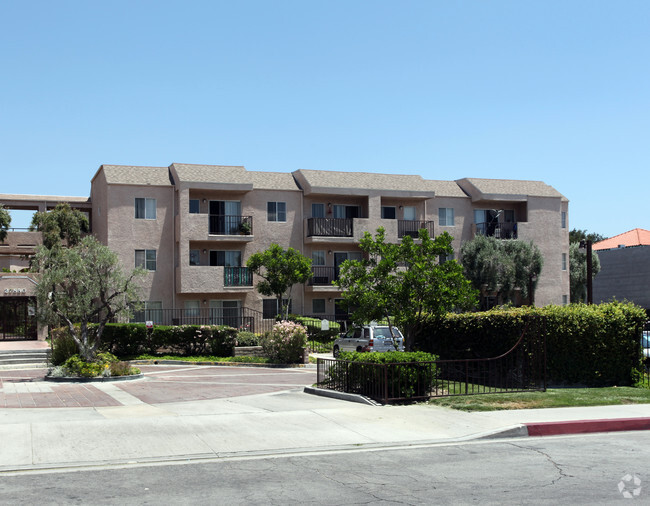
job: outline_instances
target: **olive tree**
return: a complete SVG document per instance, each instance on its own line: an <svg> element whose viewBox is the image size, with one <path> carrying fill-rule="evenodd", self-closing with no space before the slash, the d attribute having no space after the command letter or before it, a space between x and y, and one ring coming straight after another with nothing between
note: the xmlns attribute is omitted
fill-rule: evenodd
<svg viewBox="0 0 650 506"><path fill-rule="evenodd" d="M11 215L4 207L0 206L0 242L3 242L7 235L7 232L11 222Z"/></svg>
<svg viewBox="0 0 650 506"><path fill-rule="evenodd" d="M272 244L267 250L253 254L247 261L247 267L263 279L256 285L257 291L263 295L276 297L278 309L283 307L283 299L291 300L291 289L295 284L304 283L312 276L311 260L295 249L290 247L285 250L277 244ZM285 318L288 317L289 303L286 303Z"/></svg>
<svg viewBox="0 0 650 506"><path fill-rule="evenodd" d="M443 260L453 253L451 245L453 238L446 232L432 239L425 229L420 230L418 241L406 235L399 244L386 242L385 229L379 228L375 237L367 231L360 242L360 248L366 254L363 260L348 260L342 263L338 282L345 304L353 309L352 318L357 323L366 323L373 320L386 320L392 329L393 323L403 331L407 349L412 349L413 343L424 324L453 310L470 308L475 304L476 292L463 274L461 266L454 260Z"/></svg>
<svg viewBox="0 0 650 506"><path fill-rule="evenodd" d="M137 281L143 271L137 269L128 274L124 273L116 253L100 243L92 236L87 236L74 246L66 248L48 248L44 246L39 247L34 258L34 265L42 275L37 288L37 315L40 322L52 326L66 325L78 348L80 356L87 361L93 360L100 346L103 331L107 323L115 317L130 317L132 309L140 299L138 292ZM98 323L96 329L92 333L89 327L90 323Z"/></svg>
<svg viewBox="0 0 650 506"><path fill-rule="evenodd" d="M38 212L33 215L30 230L40 231L42 234L44 246L50 249L57 247L65 240L68 246L74 246L81 240L82 234L89 232L89 223L87 217L79 211L71 208L69 204L65 203L60 203L51 211Z"/></svg>
<svg viewBox="0 0 650 506"><path fill-rule="evenodd" d="M466 275L471 281L475 288L479 290L484 294L491 293L496 294L497 300L504 302L515 302L516 291L532 302L535 287L543 266L543 258L539 249L535 244L521 240L511 239L505 240L479 235L472 240L465 243L461 248L461 261Z"/></svg>

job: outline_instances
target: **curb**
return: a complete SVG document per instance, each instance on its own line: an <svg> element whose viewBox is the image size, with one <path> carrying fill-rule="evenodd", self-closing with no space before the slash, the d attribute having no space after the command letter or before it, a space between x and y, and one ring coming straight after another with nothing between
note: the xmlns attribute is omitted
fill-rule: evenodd
<svg viewBox="0 0 650 506"><path fill-rule="evenodd" d="M44 381L68 383L84 383L107 382L131 381L144 378L144 374L138 374L123 376L101 377L53 377L45 376Z"/></svg>
<svg viewBox="0 0 650 506"><path fill-rule="evenodd" d="M361 395L330 390L307 386L303 389L304 393L341 400L359 403L372 406L381 406L383 405L371 399Z"/></svg>
<svg viewBox="0 0 650 506"><path fill-rule="evenodd" d="M650 430L650 418L625 418L621 419L606 419L584 420L557 422L550 422L530 423L522 424L526 427L529 436L546 436L572 434L578 434L602 432L629 431Z"/></svg>

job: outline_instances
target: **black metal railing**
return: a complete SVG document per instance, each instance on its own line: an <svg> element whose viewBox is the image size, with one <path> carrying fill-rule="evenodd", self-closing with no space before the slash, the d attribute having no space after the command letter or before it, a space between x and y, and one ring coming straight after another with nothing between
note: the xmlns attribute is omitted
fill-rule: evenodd
<svg viewBox="0 0 650 506"><path fill-rule="evenodd" d="M338 279L338 273L339 269L332 266L312 266L312 276L308 283L311 286L328 286L332 285L332 282Z"/></svg>
<svg viewBox="0 0 650 506"><path fill-rule="evenodd" d="M253 235L253 221L252 216L220 215L209 215L209 235Z"/></svg>
<svg viewBox="0 0 650 506"><path fill-rule="evenodd" d="M343 218L308 218L308 236L343 237L353 237L353 219Z"/></svg>
<svg viewBox="0 0 650 506"><path fill-rule="evenodd" d="M37 340L37 322L35 314L35 300L30 297L4 297L0 299L0 341L11 340Z"/></svg>
<svg viewBox="0 0 650 506"><path fill-rule="evenodd" d="M275 319L264 319L262 313L247 307L233 308L220 308L200 307L202 308L150 309L135 312L131 322L144 323L151 320L155 325L175 326L180 325L226 325L244 331L248 331L260 334L272 329Z"/></svg>
<svg viewBox="0 0 650 506"><path fill-rule="evenodd" d="M527 335L525 330L519 340L511 350L501 356L483 359L442 360L424 362L378 364L319 358L317 362L317 381L319 387L339 391L360 394L383 403L411 400L419 400L435 397L546 390L546 363L544 338L536 335Z"/></svg>
<svg viewBox="0 0 650 506"><path fill-rule="evenodd" d="M253 286L253 274L251 270L246 267L224 267L224 286L247 287Z"/></svg>
<svg viewBox="0 0 650 506"><path fill-rule="evenodd" d="M517 239L517 222L492 222L490 223L476 223L476 234L503 239Z"/></svg>
<svg viewBox="0 0 650 506"><path fill-rule="evenodd" d="M434 221L402 220L398 220L398 237L401 238L408 235L414 238L418 238L420 229L426 229L430 237L434 237Z"/></svg>

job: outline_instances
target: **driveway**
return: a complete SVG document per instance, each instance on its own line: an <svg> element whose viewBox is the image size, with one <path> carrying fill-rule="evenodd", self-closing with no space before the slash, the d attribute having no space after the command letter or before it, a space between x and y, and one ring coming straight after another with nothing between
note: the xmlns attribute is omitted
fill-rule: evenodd
<svg viewBox="0 0 650 506"><path fill-rule="evenodd" d="M131 381L92 383L59 383L44 381L45 369L25 370L0 370L0 408L95 407L118 406L138 403L153 404L216 399L244 396L298 389L316 382L316 368L277 368L220 366L171 365L140 365L144 378Z"/></svg>

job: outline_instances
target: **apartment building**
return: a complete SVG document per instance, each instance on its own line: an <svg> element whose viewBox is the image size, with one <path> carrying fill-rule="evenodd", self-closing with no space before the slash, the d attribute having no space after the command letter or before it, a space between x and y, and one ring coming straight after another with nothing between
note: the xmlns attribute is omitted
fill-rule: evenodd
<svg viewBox="0 0 650 506"><path fill-rule="evenodd" d="M291 310L296 313L331 317L343 311L336 303L342 294L332 282L337 278L339 265L346 259L360 258L359 240L366 231L373 233L382 225L389 240L399 241L405 235L417 236L419 228L426 228L432 236L447 231L454 237L453 248L457 258L461 244L479 234L534 241L545 258L535 297L537 305L567 303L569 291L568 252L568 200L556 190L542 182L467 178L455 181L424 180L421 176L306 170L282 173L250 171L241 166L173 164L168 167L149 167L102 165L92 179L89 211L92 230L99 240L117 253L126 268L141 266L148 271L143 287L146 310L137 318L171 323L210 322L248 326L255 315L271 318L277 313L276 299L262 297L255 289L256 278L244 267L249 256L274 244L299 250L313 260L313 276L307 284L293 288ZM7 200L0 194L0 205Z"/></svg>

